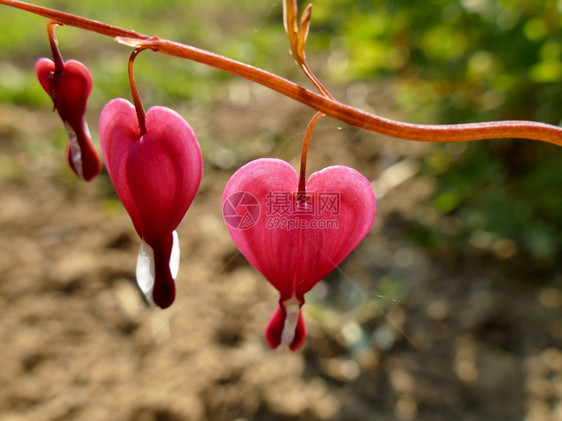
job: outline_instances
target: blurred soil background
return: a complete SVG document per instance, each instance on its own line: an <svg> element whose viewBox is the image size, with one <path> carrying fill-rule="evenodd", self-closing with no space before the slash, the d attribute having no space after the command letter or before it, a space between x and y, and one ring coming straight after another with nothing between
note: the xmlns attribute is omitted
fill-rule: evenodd
<svg viewBox="0 0 562 421"><path fill-rule="evenodd" d="M0 6L0 406L0 420L260 421L335 420L503 420L552 421L562 419L562 269L562 148L537 142L513 140L431 145L388 138L353 128L327 118L316 127L309 156L309 173L334 164L352 165L371 180L379 203L372 232L340 267L308 294L304 311L310 335L301 351L267 350L262 333L278 302L275 290L239 255L220 217L222 189L235 169L258 157L278 157L298 166L302 136L313 111L264 88L198 64L145 52L137 58L135 73L145 106L162 105L176 109L193 125L204 151L205 171L200 192L178 230L182 251L176 303L166 311L147 308L136 288L134 273L139 240L105 173L90 185L77 181L63 158L66 133L32 70L37 58L50 55L43 18ZM452 123L497 119L532 119L560 125L562 105L562 1L435 0L423 2L370 0L315 0L308 51L309 63L336 97L349 104L388 117L421 123ZM54 0L39 3L160 37L195 45L253 64L309 86L292 62L282 24L281 1L169 0L80 1ZM57 30L63 57L82 60L95 78L87 119L97 144L97 118L103 105L115 96L130 98L125 71L130 50L105 37L63 26Z"/></svg>

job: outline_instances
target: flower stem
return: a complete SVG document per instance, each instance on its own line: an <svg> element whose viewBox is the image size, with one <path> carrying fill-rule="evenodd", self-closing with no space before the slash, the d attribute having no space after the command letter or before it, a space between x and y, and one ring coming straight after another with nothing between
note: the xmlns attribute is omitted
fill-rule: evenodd
<svg viewBox="0 0 562 421"><path fill-rule="evenodd" d="M132 97L136 112L140 131L139 137L144 135L147 132L145 122L145 113L143 105L138 91L134 77L134 70L133 72L135 57L145 48L136 48L132 53L129 59L128 66L128 73L129 81Z"/></svg>
<svg viewBox="0 0 562 421"><path fill-rule="evenodd" d="M0 4L20 9L55 20L56 22L113 37L121 37L135 40L138 47L150 48L164 54L184 58L223 70L263 85L334 118L358 128L397 138L428 142L451 142L506 138L521 138L546 142L562 146L562 127L531 121L498 121L462 124L442 125L424 125L401 122L371 114L310 91L286 79L261 69L194 47L153 37L82 17L16 0L0 0Z"/></svg>
<svg viewBox="0 0 562 421"><path fill-rule="evenodd" d="M58 42L55 31L56 27L61 25L55 21L52 20L48 22L47 27L48 36L55 66L55 73L60 74L63 72L64 62L62 55L58 46Z"/></svg>
<svg viewBox="0 0 562 421"><path fill-rule="evenodd" d="M297 198L304 196L306 193L306 172L307 156L312 132L317 122L325 115L321 112L317 112L312 118L307 127L304 139L301 153L300 174L298 190L297 194Z"/></svg>

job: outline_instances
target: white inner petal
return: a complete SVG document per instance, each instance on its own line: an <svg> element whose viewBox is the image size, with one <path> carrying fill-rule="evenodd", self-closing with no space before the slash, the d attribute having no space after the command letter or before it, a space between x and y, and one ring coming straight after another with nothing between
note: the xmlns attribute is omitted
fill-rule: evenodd
<svg viewBox="0 0 562 421"><path fill-rule="evenodd" d="M83 171L82 156L80 146L78 142L76 134L69 124L65 121L65 126L69 136L70 154L70 158L72 161L75 169L80 178L83 178ZM89 133L89 130L86 123L84 128L86 133Z"/></svg>
<svg viewBox="0 0 562 421"><path fill-rule="evenodd" d="M179 240L177 232L174 229L173 233L173 243L171 252L169 265L172 278L175 280L179 271L180 257L180 253Z"/></svg>
<svg viewBox="0 0 562 421"><path fill-rule="evenodd" d="M295 337L296 329L298 321L300 308L298 300L294 297L290 298L292 299L287 300L282 303L284 307L286 312L286 316L282 333L281 338L281 342L283 346L289 347L293 341Z"/></svg>
<svg viewBox="0 0 562 421"><path fill-rule="evenodd" d="M151 246L146 243L142 238L138 256L136 270L136 279L139 287L149 304L153 305L153 291L155 280L155 271L154 252Z"/></svg>

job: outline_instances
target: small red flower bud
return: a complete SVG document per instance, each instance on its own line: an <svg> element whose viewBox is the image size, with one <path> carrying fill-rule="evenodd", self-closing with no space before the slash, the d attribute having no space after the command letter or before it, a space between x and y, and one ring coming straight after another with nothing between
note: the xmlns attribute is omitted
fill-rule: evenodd
<svg viewBox="0 0 562 421"><path fill-rule="evenodd" d="M300 309L304 303L304 294L339 265L369 232L374 220L376 209L376 202L371 183L356 170L343 166L332 166L311 175L306 185L306 192L298 193L298 173L287 163L277 159L258 159L247 164L235 172L227 184L223 196L223 215L228 229L235 243L246 258L280 293L279 306L270 321L266 331L266 339L269 346L274 348L281 344L295 351L304 343L306 332Z"/></svg>
<svg viewBox="0 0 562 421"><path fill-rule="evenodd" d="M149 109L145 118L146 133L141 135L135 107L125 99L114 99L105 106L100 117L100 143L106 166L118 196L129 214L136 230L142 240L136 271L137 281L147 300L163 308L170 306L175 298L175 279L179 266L179 252L176 228L184 216L196 195L202 176L202 154L193 130L181 116L171 109L159 106Z"/></svg>
<svg viewBox="0 0 562 421"><path fill-rule="evenodd" d="M62 71L56 71L54 61L43 57L36 64L36 73L42 87L52 99L55 107L64 123L69 135L69 140L67 146L67 159L73 171L81 178L87 181L93 180L101 171L101 162L97 152L92 142L88 127L84 117L86 109L87 100L92 88L92 78L87 68L80 62L73 60L64 62Z"/></svg>

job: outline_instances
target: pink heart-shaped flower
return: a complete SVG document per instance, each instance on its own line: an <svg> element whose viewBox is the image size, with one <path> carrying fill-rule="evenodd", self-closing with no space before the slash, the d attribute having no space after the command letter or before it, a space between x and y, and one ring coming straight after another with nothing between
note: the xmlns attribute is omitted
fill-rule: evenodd
<svg viewBox="0 0 562 421"><path fill-rule="evenodd" d="M274 348L281 343L294 350L301 346L305 336L305 329L300 310L304 302L304 294L340 264L368 233L374 221L376 206L375 196L369 181L356 170L343 166L332 166L311 175L308 180L305 197L297 193L298 179L296 171L286 162L276 159L258 159L247 164L235 172L227 184L223 196L223 214L228 230L239 249L246 258L280 293L279 307L271 319L266 332L266 338L269 346Z"/></svg>
<svg viewBox="0 0 562 421"><path fill-rule="evenodd" d="M64 123L69 135L69 140L67 144L67 159L73 171L80 177L87 181L93 180L101 171L101 162L97 152L92 142L88 127L84 117L88 98L92 88L92 78L87 68L81 63L75 60L65 61L61 72L57 72L53 61L43 57L36 64L36 73L41 85L53 100L55 107Z"/></svg>
<svg viewBox="0 0 562 421"><path fill-rule="evenodd" d="M191 127L181 116L171 109L159 106L149 109L146 115L146 133L141 136L135 107L125 99L114 99L105 106L100 117L100 142L106 166L118 196L129 214L136 230L142 241L137 268L137 282L149 300L164 308L172 304L175 297L174 280L179 263L179 250L176 250L177 236L174 231L189 208L198 190L202 176L202 158L200 146Z"/></svg>

